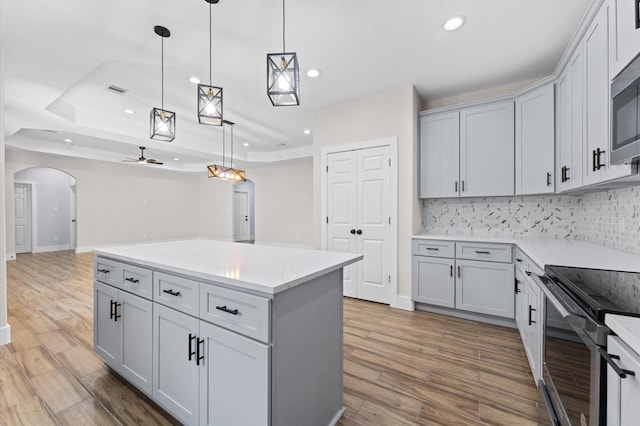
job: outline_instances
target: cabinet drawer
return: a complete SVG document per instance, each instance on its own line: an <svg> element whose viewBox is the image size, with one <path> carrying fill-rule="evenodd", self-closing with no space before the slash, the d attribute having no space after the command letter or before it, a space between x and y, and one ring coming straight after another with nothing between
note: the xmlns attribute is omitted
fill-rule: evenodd
<svg viewBox="0 0 640 426"><path fill-rule="evenodd" d="M269 299L207 284L200 283L200 318L226 328L267 343L270 341L270 332L271 304Z"/></svg>
<svg viewBox="0 0 640 426"><path fill-rule="evenodd" d="M512 262L512 246L507 244L499 244L479 243L464 242L456 244L456 258L474 260L483 260L508 263Z"/></svg>
<svg viewBox="0 0 640 426"><path fill-rule="evenodd" d="M136 266L125 264L120 264L119 273L118 271L119 278L117 286L124 290L138 295L150 300L152 299L152 271Z"/></svg>
<svg viewBox="0 0 640 426"><path fill-rule="evenodd" d="M94 261L94 274L95 280L108 284L115 285L119 282L118 266L120 266L119 262L99 257L96 257Z"/></svg>
<svg viewBox="0 0 640 426"><path fill-rule="evenodd" d="M154 286L154 293L153 295L154 301L196 317L198 316L198 309L199 283L195 281L159 272L154 272L153 276Z"/></svg>
<svg viewBox="0 0 640 426"><path fill-rule="evenodd" d="M516 248L515 255L515 262L516 266L523 274L529 276L533 274L540 276L544 275L543 269L537 265L537 263L533 262L520 248Z"/></svg>
<svg viewBox="0 0 640 426"><path fill-rule="evenodd" d="M455 243L448 241L431 240L413 239L412 250L414 255L430 256L437 257L446 257L453 258L455 254Z"/></svg>

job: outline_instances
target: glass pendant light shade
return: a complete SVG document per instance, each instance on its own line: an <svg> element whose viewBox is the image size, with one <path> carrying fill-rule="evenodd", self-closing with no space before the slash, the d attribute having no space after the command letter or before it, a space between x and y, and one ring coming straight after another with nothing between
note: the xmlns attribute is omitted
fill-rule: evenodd
<svg viewBox="0 0 640 426"><path fill-rule="evenodd" d="M154 26L154 32L161 37L161 50L162 54L161 59L161 94L161 108L152 108L150 115L150 138L156 140L170 142L175 139L175 113L164 109L164 38L170 37L170 32L167 28L160 26Z"/></svg>
<svg viewBox="0 0 640 426"><path fill-rule="evenodd" d="M150 119L151 121L150 126L151 132L150 137L151 139L169 142L173 141L175 137L175 113L170 111L165 110L158 108L153 108L150 114Z"/></svg>
<svg viewBox="0 0 640 426"><path fill-rule="evenodd" d="M274 106L282 106L299 105L300 94L299 77L299 67L296 53L272 53L267 55L267 80L268 88L267 90L269 98Z"/></svg>
<svg viewBox="0 0 640 426"><path fill-rule="evenodd" d="M198 119L200 124L214 125L221 126L223 121L223 88L201 84L200 84L198 86Z"/></svg>

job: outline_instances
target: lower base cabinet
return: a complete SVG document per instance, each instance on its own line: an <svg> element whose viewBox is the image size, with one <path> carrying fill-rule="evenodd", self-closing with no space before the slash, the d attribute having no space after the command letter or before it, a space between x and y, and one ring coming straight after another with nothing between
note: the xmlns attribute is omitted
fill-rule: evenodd
<svg viewBox="0 0 640 426"><path fill-rule="evenodd" d="M154 315L154 365L153 398L168 411L185 424L212 425L268 425L269 413L269 361L270 347L219 327L161 305L156 305Z"/></svg>
<svg viewBox="0 0 640 426"><path fill-rule="evenodd" d="M152 321L153 303L149 300L96 281L94 285L94 321L95 325L94 342L95 351L101 356L110 367L148 395L152 394Z"/></svg>
<svg viewBox="0 0 640 426"><path fill-rule="evenodd" d="M465 260L456 260L457 273L456 286L456 309L509 318L514 318L514 297L513 288L514 266L510 263L505 263Z"/></svg>
<svg viewBox="0 0 640 426"><path fill-rule="evenodd" d="M640 406L638 399L640 392L640 356L617 336L609 336L607 344L607 352L620 369L626 370L626 377L622 378L617 374L611 366L607 366L607 426L616 426L637 425L640 417Z"/></svg>
<svg viewBox="0 0 640 426"><path fill-rule="evenodd" d="M543 319L542 315L544 299L538 286L527 274L517 267L516 276L516 322L535 383L542 378L543 352L542 354L543 336Z"/></svg>

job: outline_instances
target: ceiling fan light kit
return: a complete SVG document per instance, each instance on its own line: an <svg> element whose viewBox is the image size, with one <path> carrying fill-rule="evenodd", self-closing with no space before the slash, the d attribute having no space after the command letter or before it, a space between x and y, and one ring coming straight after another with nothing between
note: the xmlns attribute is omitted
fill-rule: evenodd
<svg viewBox="0 0 640 426"><path fill-rule="evenodd" d="M150 115L150 138L156 140L170 142L175 139L175 113L164 109L164 38L170 37L170 31L166 28L162 26L154 26L154 32L161 37L161 82L161 108L152 108Z"/></svg>
<svg viewBox="0 0 640 426"><path fill-rule="evenodd" d="M136 159L131 158L123 160L121 161L124 162L135 162L139 164L163 165L164 163L151 158L145 158L144 153L145 148L147 147L139 146L140 151L141 149L140 157Z"/></svg>
<svg viewBox="0 0 640 426"><path fill-rule="evenodd" d="M199 84L197 88L198 94L198 120L200 124L222 126L223 122L223 89L212 85L212 4L217 4L220 0L205 0L209 5L209 85Z"/></svg>
<svg viewBox="0 0 640 426"><path fill-rule="evenodd" d="M274 106L286 106L299 105L300 101L299 66L296 53L292 52L286 53L285 40L285 1L283 0L282 5L283 25L282 29L283 53L271 53L267 54L267 93L270 100Z"/></svg>

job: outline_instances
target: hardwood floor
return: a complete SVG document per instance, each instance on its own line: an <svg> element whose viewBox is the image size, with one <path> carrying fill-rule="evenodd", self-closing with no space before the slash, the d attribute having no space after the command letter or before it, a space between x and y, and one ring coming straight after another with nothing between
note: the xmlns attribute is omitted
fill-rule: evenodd
<svg viewBox="0 0 640 426"><path fill-rule="evenodd" d="M537 393L517 331L429 313L400 311L387 306L345 298L344 317L344 401L346 412L339 425L459 425L480 424L503 425L534 425L537 412ZM68 252L19 255L16 261L8 262L8 310L13 342L0 348L0 425L102 425L177 424L170 416L110 370L93 352L93 255Z"/></svg>

